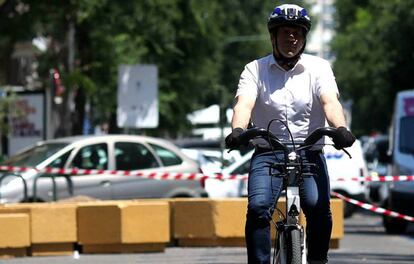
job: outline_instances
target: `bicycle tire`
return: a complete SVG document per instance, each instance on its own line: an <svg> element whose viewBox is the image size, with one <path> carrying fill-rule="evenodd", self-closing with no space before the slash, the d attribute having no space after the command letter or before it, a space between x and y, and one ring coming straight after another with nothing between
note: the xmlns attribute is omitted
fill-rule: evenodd
<svg viewBox="0 0 414 264"><path fill-rule="evenodd" d="M287 259L289 264L302 264L302 254L301 231L298 229L293 229L289 231L289 235L287 251Z"/></svg>

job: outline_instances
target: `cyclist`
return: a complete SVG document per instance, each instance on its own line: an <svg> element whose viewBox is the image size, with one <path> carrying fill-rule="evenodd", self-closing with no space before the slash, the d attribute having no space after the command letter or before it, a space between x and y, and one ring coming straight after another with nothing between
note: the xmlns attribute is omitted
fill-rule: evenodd
<svg viewBox="0 0 414 264"><path fill-rule="evenodd" d="M340 135L334 142L337 148L351 147L356 138L347 128L343 109L338 99L339 93L332 69L326 60L303 53L306 43L306 36L311 27L311 20L304 8L291 4L285 4L276 7L268 18L267 24L273 49L271 54L248 63L241 74L235 98L236 102L233 109L232 132L225 138L227 148L236 148L239 143L239 136L251 122L258 127L266 128L270 120L277 118L285 122L273 122L269 130L281 140L291 140L291 136L283 123L287 124L295 141L303 141L309 133L319 127L325 126L325 122L337 129ZM269 165L282 158L280 151L274 155L267 143L259 141L255 143L255 152L251 161L248 184L248 204L246 220L246 243L248 255L248 263L270 263L271 248L270 221L278 198L282 189L283 178L269 176ZM327 255L332 226L332 218L330 208L330 198L329 181L321 144L315 146L310 150L303 150L300 155L308 161L318 164L318 169L311 170L316 174L312 177L306 177L301 185L301 201L307 222L307 237L308 253L307 258L309 263L327 263Z"/></svg>

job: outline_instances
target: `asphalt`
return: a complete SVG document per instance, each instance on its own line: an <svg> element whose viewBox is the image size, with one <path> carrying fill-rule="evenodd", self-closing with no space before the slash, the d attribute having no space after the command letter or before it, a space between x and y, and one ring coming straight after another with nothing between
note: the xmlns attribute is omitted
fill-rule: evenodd
<svg viewBox="0 0 414 264"><path fill-rule="evenodd" d="M341 240L339 249L331 249L329 254L330 264L410 264L414 263L414 224L410 225L408 232L404 235L392 235L386 234L381 222L381 217L370 213L359 212L345 221L345 237ZM238 247L233 248L225 247L202 247L198 248L178 247L167 247L164 252L154 253L126 254L74 254L70 256L42 257L31 257L8 259L0 260L0 263L9 264L42 264L46 263L61 264L70 264L74 263L79 264L135 264L139 263L152 264L246 264L246 249Z"/></svg>

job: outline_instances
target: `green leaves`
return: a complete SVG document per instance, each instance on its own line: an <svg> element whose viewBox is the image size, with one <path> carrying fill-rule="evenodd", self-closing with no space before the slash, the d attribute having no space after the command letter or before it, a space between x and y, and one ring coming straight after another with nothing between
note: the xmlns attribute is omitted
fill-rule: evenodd
<svg viewBox="0 0 414 264"><path fill-rule="evenodd" d="M414 45L412 40L414 36L414 12L414 2L410 1L388 0L362 1L345 0L336 2L338 22L338 32L332 44L337 59L333 65L341 92L347 99L353 99L353 130L360 135L375 131L387 132L393 107L395 94L400 90L413 89L412 73L414 69L413 58Z"/></svg>
<svg viewBox="0 0 414 264"><path fill-rule="evenodd" d="M0 35L0 51L5 59L15 42L22 40L29 40L39 35L47 37L50 41L49 49L39 57L40 62L39 71L45 85L49 85L49 68L59 68L67 91L76 88L82 89L91 105L92 118L95 122L108 121L104 120L116 112L117 85L118 65L123 64L154 64L158 66L159 74L159 96L160 124L157 130L149 133L174 135L187 133L190 125L186 119L186 114L200 108L219 103L231 106L231 100L236 90L239 76L245 64L258 57L263 56L271 52L266 23L269 14L277 3L269 0L225 0L221 1L201 0L150 0L128 1L91 0L51 1L29 1L19 0L30 7L27 13L9 19L7 15L0 17L0 28L5 34ZM74 23L75 33L75 46L71 47L68 40L69 22ZM68 53L73 47L75 56L74 65L68 65Z"/></svg>

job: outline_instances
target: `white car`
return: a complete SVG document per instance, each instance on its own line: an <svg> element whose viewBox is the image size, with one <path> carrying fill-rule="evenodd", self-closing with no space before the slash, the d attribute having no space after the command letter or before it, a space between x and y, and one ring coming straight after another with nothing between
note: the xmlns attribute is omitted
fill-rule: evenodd
<svg viewBox="0 0 414 264"><path fill-rule="evenodd" d="M108 171L112 170L131 171L139 170L145 172L181 172L196 173L200 172L198 164L186 156L173 144L165 140L150 137L126 135L105 135L101 136L80 136L63 138L41 142L19 153L5 161L1 165L21 167L30 167L40 170L47 168L69 168L105 170L105 173L98 174L70 175L63 177L55 174L56 190L52 185L52 178L39 178L39 172L33 169L12 177L8 171L1 172L0 198L2 203L29 201L52 201L55 195L59 199L75 196L86 196L104 200L113 199L156 198L187 197L207 197L206 192L199 181L183 180L164 180L146 179L141 177L117 175ZM24 189L20 175L24 178L27 185L27 197L24 199Z"/></svg>
<svg viewBox="0 0 414 264"><path fill-rule="evenodd" d="M239 151L233 151L229 153L224 149L223 154L220 150L204 149L185 148L181 148L181 151L186 155L198 163L203 173L209 174L216 173L220 173L223 168L228 166L236 161L242 157Z"/></svg>
<svg viewBox="0 0 414 264"><path fill-rule="evenodd" d="M347 150L353 158L351 160L347 154L340 150L336 150L333 146L327 145L324 148L324 153L327 163L328 170L330 177L331 190L352 198L364 200L365 188L365 183L351 180L349 179L353 178L364 177L368 175L366 164L364 159L360 141L358 140ZM208 186L206 181L206 188L215 190L214 197L230 197L247 196L247 181L239 180L228 180L224 181L214 180L209 180L210 187ZM250 161L253 151L250 151L235 163L224 169L223 169L222 173L228 175L247 175L250 167ZM344 210L344 216L347 217L351 216L355 208L352 204L346 202ZM340 182L336 180L341 179Z"/></svg>

